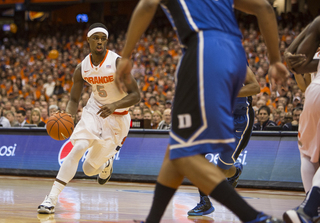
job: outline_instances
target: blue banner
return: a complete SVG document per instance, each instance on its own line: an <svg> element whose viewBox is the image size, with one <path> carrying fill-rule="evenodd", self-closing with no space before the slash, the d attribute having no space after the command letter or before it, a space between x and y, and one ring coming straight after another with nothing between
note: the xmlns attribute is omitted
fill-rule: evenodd
<svg viewBox="0 0 320 223"><path fill-rule="evenodd" d="M301 182L300 169L300 157L296 137L290 136L274 136L252 136L247 148L242 153L237 160L243 164L244 169L240 180L271 181L294 182ZM1 174L7 169L53 171L58 171L61 164L72 148L72 144L69 140L59 141L53 139L44 133L35 133L13 134L9 133L3 134L1 131L0 140L0 164ZM169 140L169 134L143 133L143 130L140 134L135 132L129 134L123 146L116 156L114 164L114 174L145 175L157 176L160 169ZM218 159L218 154L207 154L206 157L211 163L216 163ZM85 159L86 152L79 162L78 172L82 172L82 164Z"/></svg>

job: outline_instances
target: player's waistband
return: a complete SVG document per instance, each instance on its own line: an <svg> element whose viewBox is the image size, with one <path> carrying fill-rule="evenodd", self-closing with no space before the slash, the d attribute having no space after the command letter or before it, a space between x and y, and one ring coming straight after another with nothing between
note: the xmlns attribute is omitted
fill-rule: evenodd
<svg viewBox="0 0 320 223"><path fill-rule="evenodd" d="M241 36L232 33L228 33L218 30L201 30L201 31L205 37L210 37L209 39L210 41L216 39L223 39L227 41L238 42L241 46L242 48ZM192 32L192 33L182 40L181 39L183 47L183 48L187 49L190 45L191 44L195 42L199 42L199 32Z"/></svg>
<svg viewBox="0 0 320 223"><path fill-rule="evenodd" d="M122 112L114 112L111 114L116 115L127 115L128 113L128 111L124 111Z"/></svg>
<svg viewBox="0 0 320 223"><path fill-rule="evenodd" d="M238 35L237 35L234 33L230 33L219 30L211 29L213 30L203 30L204 35L207 36L211 36L213 38L220 38L229 40L234 41L240 41L241 43L241 39L242 37Z"/></svg>

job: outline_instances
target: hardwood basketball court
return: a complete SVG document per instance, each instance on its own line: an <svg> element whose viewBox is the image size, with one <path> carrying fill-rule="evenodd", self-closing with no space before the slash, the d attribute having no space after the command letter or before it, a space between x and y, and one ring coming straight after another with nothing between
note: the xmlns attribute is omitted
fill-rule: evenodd
<svg viewBox="0 0 320 223"><path fill-rule="evenodd" d="M38 222L45 223L68 222L72 223L83 222L133 222L133 220L144 220L147 215L150 208L153 196L154 184L119 182L111 181L102 186L97 184L94 180L88 179L75 179L70 182L60 195L56 208L56 213L51 215L37 214L37 206L43 201L45 196L50 192L54 179L50 178L23 177L11 176L0 176L0 223L25 223ZM213 222L217 223L236 222L241 222L229 210L212 200L215 210L212 214L200 217L187 217L187 211L193 208L199 201L199 196L197 190L194 186L183 185L178 190L167 209L163 218L162 222L175 222L179 223L190 222L201 222L206 223ZM296 206L301 203L304 198L304 192L293 191L265 190L238 188L237 190L245 200L254 206L257 210L262 210L266 213L280 218L283 212Z"/></svg>

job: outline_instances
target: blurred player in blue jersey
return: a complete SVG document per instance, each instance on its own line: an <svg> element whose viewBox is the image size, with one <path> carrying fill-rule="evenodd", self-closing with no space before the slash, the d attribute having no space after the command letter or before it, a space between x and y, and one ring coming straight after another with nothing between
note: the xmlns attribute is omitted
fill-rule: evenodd
<svg viewBox="0 0 320 223"><path fill-rule="evenodd" d="M234 134L236 141L236 145L235 149L233 153L221 154L218 163L218 167L225 165L225 163L234 163L237 170L235 175L226 180L235 188L238 184L238 180L242 172L242 164L236 161L240 154L244 150L248 143L252 133L252 129L254 121L254 111L252 107L252 97L250 96L260 93L260 87L258 82L256 79L254 74L248 66L247 68L247 72L245 81L243 86L240 90L237 98L236 99L235 106L233 111L234 121ZM193 216L199 216L206 215L211 213L215 210L210 201L208 196L199 190L200 196L200 201L192 210L188 211L188 215Z"/></svg>
<svg viewBox="0 0 320 223"><path fill-rule="evenodd" d="M281 221L256 210L248 204L241 197L227 181L226 177L235 176L236 168L231 164L227 163L222 171L206 159L204 153L232 153L235 147L234 126L232 113L237 95L245 80L246 72L246 58L241 40L242 36L233 12L233 6L237 9L256 16L267 47L270 61L270 67L269 74L274 83L284 83L288 74L287 70L280 60L277 25L273 9L267 0L169 0L161 2L162 7L177 32L183 51L176 74L176 88L174 105L172 111L172 128L170 134L170 142L157 181L152 206L146 222L159 222L169 202L185 176L203 192L230 209L243 222L281 222ZM130 58L132 51L151 21L161 0L141 0L132 15L127 34L127 40L122 53L122 59L117 70L116 81L120 84L123 80L128 80L132 65Z"/></svg>

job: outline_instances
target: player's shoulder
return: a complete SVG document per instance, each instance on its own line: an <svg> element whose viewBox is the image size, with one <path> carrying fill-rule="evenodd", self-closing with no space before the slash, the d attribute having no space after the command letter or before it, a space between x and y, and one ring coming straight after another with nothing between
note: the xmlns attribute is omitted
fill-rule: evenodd
<svg viewBox="0 0 320 223"><path fill-rule="evenodd" d="M313 32L317 32L319 35L320 30L319 32L320 28L320 16L317 16L311 23L309 30L311 30Z"/></svg>
<svg viewBox="0 0 320 223"><path fill-rule="evenodd" d="M75 69L75 71L81 71L81 66L82 62L81 62L79 63L78 63Z"/></svg>
<svg viewBox="0 0 320 223"><path fill-rule="evenodd" d="M81 75L81 63L77 64L77 65L74 71L74 76L79 75Z"/></svg>
<svg viewBox="0 0 320 223"><path fill-rule="evenodd" d="M88 54L81 62L80 64L87 61L90 61L90 58L91 54Z"/></svg>
<svg viewBox="0 0 320 223"><path fill-rule="evenodd" d="M109 50L108 51L108 56L111 55L109 56L120 57L120 55L113 51Z"/></svg>
<svg viewBox="0 0 320 223"><path fill-rule="evenodd" d="M320 15L318 16L314 19L314 22L319 24L320 20Z"/></svg>

